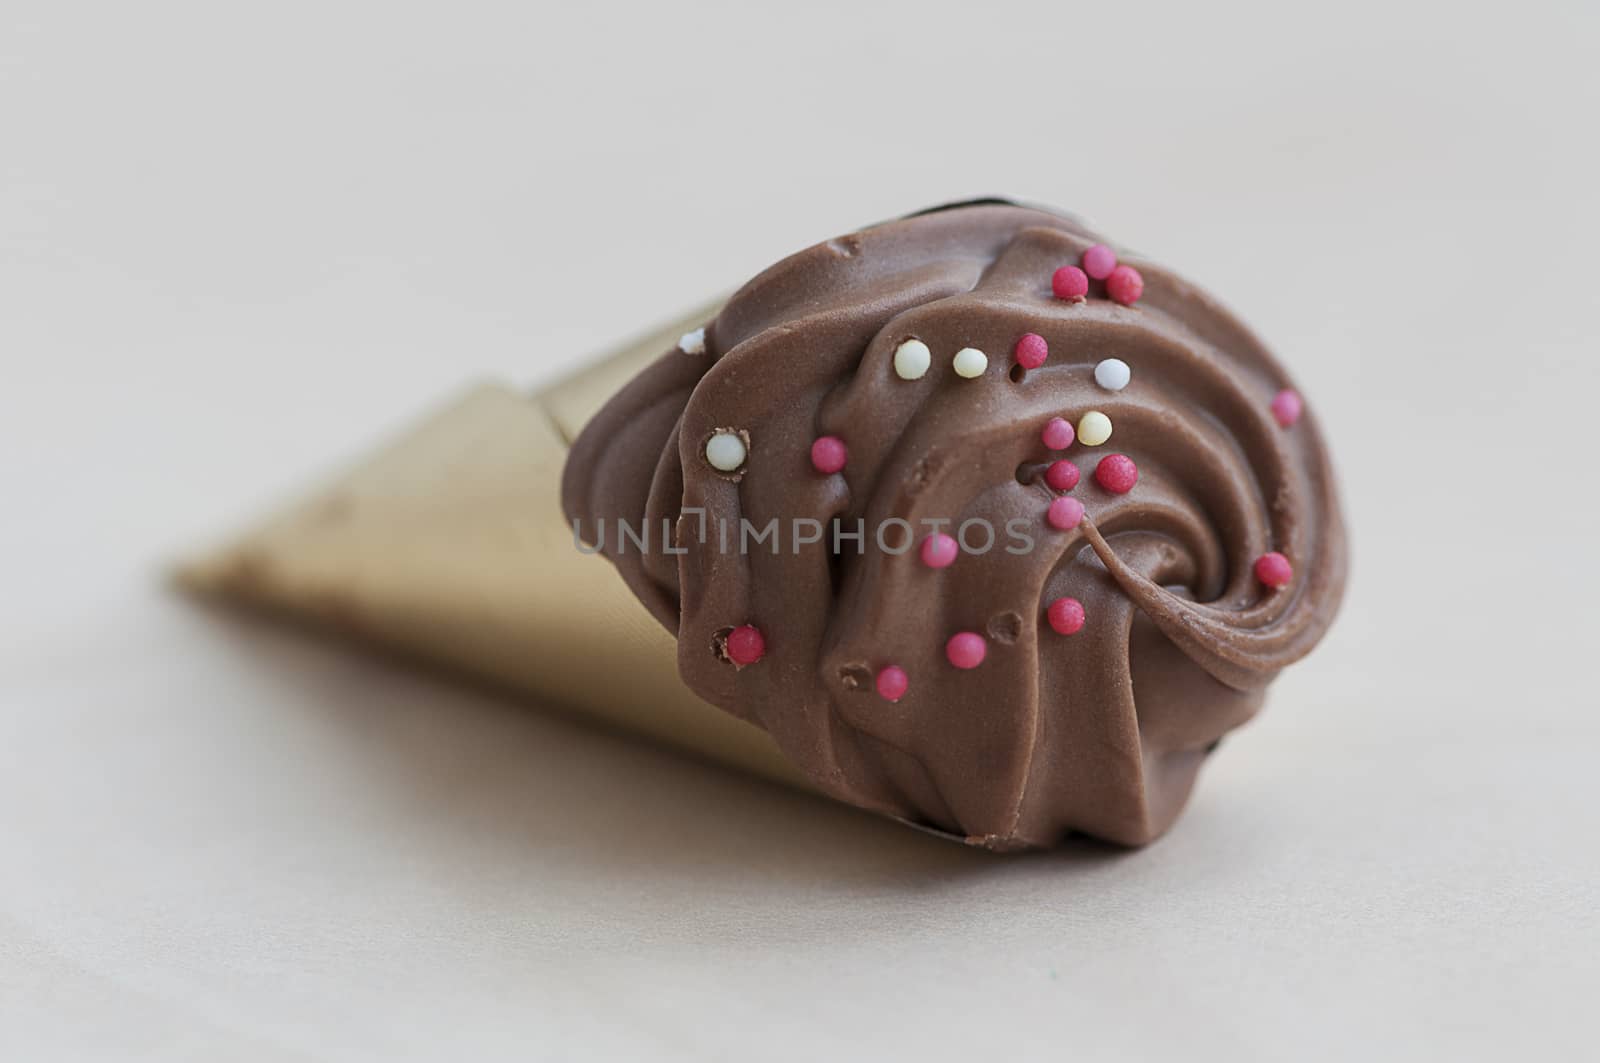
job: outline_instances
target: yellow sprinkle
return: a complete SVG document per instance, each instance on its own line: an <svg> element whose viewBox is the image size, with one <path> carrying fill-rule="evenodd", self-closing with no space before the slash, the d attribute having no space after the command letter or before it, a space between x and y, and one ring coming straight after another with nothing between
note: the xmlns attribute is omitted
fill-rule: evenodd
<svg viewBox="0 0 1600 1063"><path fill-rule="evenodd" d="M1098 411L1090 411L1081 418L1077 427L1077 440L1087 446L1097 446L1106 442L1112 435L1112 423L1109 417Z"/></svg>

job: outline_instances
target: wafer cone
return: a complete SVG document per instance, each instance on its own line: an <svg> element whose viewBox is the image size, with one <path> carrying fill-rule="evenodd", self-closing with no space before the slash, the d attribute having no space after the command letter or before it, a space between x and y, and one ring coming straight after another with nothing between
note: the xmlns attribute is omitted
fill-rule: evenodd
<svg viewBox="0 0 1600 1063"><path fill-rule="evenodd" d="M179 585L200 595L266 609L528 696L533 700L773 779L805 786L765 732L701 701L678 679L674 638L651 617L604 558L579 552L560 506L560 478L569 443L609 396L686 331L712 318L714 305L639 340L566 381L531 395L500 384L480 384L432 413L325 486L219 548L178 566Z"/></svg>

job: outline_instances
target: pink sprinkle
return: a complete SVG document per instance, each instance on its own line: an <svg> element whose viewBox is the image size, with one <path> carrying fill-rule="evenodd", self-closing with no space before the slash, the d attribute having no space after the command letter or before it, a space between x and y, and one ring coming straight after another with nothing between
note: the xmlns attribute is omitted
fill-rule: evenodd
<svg viewBox="0 0 1600 1063"><path fill-rule="evenodd" d="M900 667L892 665L884 668L878 672L875 685L878 694L887 701L896 702L906 693L909 683L907 673Z"/></svg>
<svg viewBox="0 0 1600 1063"><path fill-rule="evenodd" d="M1116 254L1106 245L1096 245L1086 250L1081 256L1080 261L1084 270L1088 276L1096 280L1106 280L1117 264Z"/></svg>
<svg viewBox="0 0 1600 1063"><path fill-rule="evenodd" d="M1144 287L1142 276L1132 266L1120 265L1113 269L1105 281L1107 293L1113 300L1122 305L1132 305L1141 297Z"/></svg>
<svg viewBox="0 0 1600 1063"><path fill-rule="evenodd" d="M1077 599L1070 597L1062 597L1051 602L1047 610L1047 619L1053 630L1062 635L1073 635L1083 628L1086 617L1084 608Z"/></svg>
<svg viewBox="0 0 1600 1063"><path fill-rule="evenodd" d="M1014 349L1014 356L1017 363L1030 370L1039 368L1044 364L1048 356L1048 344L1042 336L1032 333L1026 333L1017 342Z"/></svg>
<svg viewBox="0 0 1600 1063"><path fill-rule="evenodd" d="M1058 497L1050 504L1046 516L1049 524L1059 530L1069 530L1076 527L1084 517L1085 509L1081 502L1071 497Z"/></svg>
<svg viewBox="0 0 1600 1063"><path fill-rule="evenodd" d="M1057 298L1065 300L1081 300L1088 292L1088 277L1082 269L1071 265L1058 268L1052 275L1052 291Z"/></svg>
<svg viewBox="0 0 1600 1063"><path fill-rule="evenodd" d="M1095 477L1097 483L1106 490L1116 494L1127 494L1138 482L1138 470L1132 459L1122 454L1112 454L1101 459L1096 468Z"/></svg>
<svg viewBox="0 0 1600 1063"><path fill-rule="evenodd" d="M940 569L950 566L958 557L958 544L953 537L940 533L934 533L924 540L920 549L921 561L930 568Z"/></svg>
<svg viewBox="0 0 1600 1063"><path fill-rule="evenodd" d="M840 471L845 467L848 455L846 446L840 437L830 435L820 437L813 442L811 449L811 460L814 467L818 472L831 475Z"/></svg>
<svg viewBox="0 0 1600 1063"><path fill-rule="evenodd" d="M1052 450L1062 450L1071 446L1075 438L1075 431L1072 425L1063 418L1055 417L1048 422L1042 431L1042 439L1046 447Z"/></svg>
<svg viewBox="0 0 1600 1063"><path fill-rule="evenodd" d="M1283 389L1275 395L1270 405L1274 417L1281 426L1286 428L1296 424L1303 411L1303 402L1297 392L1291 389Z"/></svg>
<svg viewBox="0 0 1600 1063"><path fill-rule="evenodd" d="M1257 559L1254 565L1254 572L1257 579L1266 586L1275 589L1285 587L1291 580L1293 575L1292 566L1285 556L1278 552L1269 552Z"/></svg>
<svg viewBox="0 0 1600 1063"><path fill-rule="evenodd" d="M725 651L729 660L738 667L745 667L761 660L765 652L765 644L763 635L756 627L747 624L734 628L726 638Z"/></svg>
<svg viewBox="0 0 1600 1063"><path fill-rule="evenodd" d="M1046 469L1045 476L1046 483L1054 490L1063 491L1070 491L1077 485L1080 479L1080 471L1077 466L1068 461L1060 460L1054 462Z"/></svg>
<svg viewBox="0 0 1600 1063"><path fill-rule="evenodd" d="M973 632L960 632L950 638L946 646L946 655L951 664L958 668L966 670L975 668L982 663L986 656L987 646L983 637Z"/></svg>

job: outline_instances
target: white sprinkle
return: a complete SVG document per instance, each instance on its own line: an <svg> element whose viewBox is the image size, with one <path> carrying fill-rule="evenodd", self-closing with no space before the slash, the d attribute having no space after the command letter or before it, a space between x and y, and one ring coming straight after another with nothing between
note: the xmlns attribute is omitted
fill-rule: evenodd
<svg viewBox="0 0 1600 1063"><path fill-rule="evenodd" d="M727 431L715 433L707 443L705 451L707 461L715 468L724 472L732 472L740 468L746 460L747 452L745 444L739 435Z"/></svg>
<svg viewBox="0 0 1600 1063"><path fill-rule="evenodd" d="M685 353L693 355L705 354L705 328L701 327L686 333L680 338L678 346Z"/></svg>
<svg viewBox="0 0 1600 1063"><path fill-rule="evenodd" d="M1110 391L1119 391L1126 387L1131 379L1131 368L1121 359L1112 358L1101 361L1095 368L1094 375L1098 385Z"/></svg>
<svg viewBox="0 0 1600 1063"><path fill-rule="evenodd" d="M916 339L908 339L899 345L894 354L894 368L897 375L904 380L916 380L924 376L931 365L931 352L925 343Z"/></svg>
<svg viewBox="0 0 1600 1063"><path fill-rule="evenodd" d="M953 366L956 373L963 378L970 379L982 376L988 367L988 358L982 351L971 347L966 347L957 352L953 361Z"/></svg>

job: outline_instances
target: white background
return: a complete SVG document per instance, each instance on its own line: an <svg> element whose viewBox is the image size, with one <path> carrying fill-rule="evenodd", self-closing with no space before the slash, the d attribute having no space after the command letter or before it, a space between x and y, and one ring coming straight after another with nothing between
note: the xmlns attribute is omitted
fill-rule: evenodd
<svg viewBox="0 0 1600 1063"><path fill-rule="evenodd" d="M813 1059L1568 1059L1593 1050L1600 828L1596 472L1597 8L1592 4L873 4L85 3L0 0L0 1056L8 1060ZM1283 676L1265 716L1223 747L1176 832L1148 850L994 858L436 681L288 632L196 609L159 585L164 562L246 520L476 376L539 383L806 244L919 206L988 192L1067 206L1223 294L1279 349L1323 419L1345 484L1356 566L1345 613L1318 653Z"/></svg>

